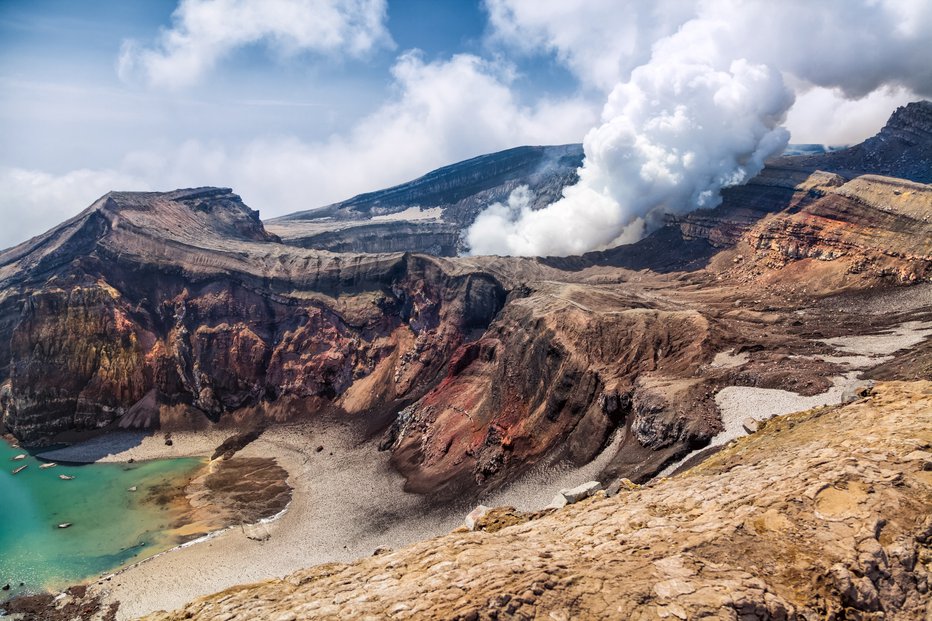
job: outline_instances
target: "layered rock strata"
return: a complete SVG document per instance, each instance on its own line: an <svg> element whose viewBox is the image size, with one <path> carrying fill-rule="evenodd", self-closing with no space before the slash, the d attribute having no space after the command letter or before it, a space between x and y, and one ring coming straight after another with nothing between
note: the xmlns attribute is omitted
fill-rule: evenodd
<svg viewBox="0 0 932 621"><path fill-rule="evenodd" d="M928 303L905 317L824 310L821 297L928 282L932 263L932 196L928 185L902 179L807 168L812 162L789 158L769 167L748 185L726 191L721 207L677 218L637 244L564 259L461 257L452 259L410 254L338 254L286 244L227 188L202 188L163 193L109 193L69 222L0 255L0 407L5 425L25 443L42 444L113 426L176 429L221 425L241 430L279 421L336 417L356 422L382 445L414 491L435 492L494 486L547 458L582 465L611 445L604 474L645 482L666 464L705 444L721 429L714 393L734 383L811 394L826 390L843 366L811 355L832 353L818 338L876 330L896 321L929 319ZM557 161L572 155L571 148L531 149L504 156L496 182L530 175L545 184ZM481 158L420 183L421 197L473 196L487 162ZM890 171L923 158L922 105L895 113L880 142L912 140L910 154L890 163ZM715 367L715 355L729 351L752 355L734 368ZM334 210L333 217L376 208L371 200ZM393 190L383 196L387 213L408 206ZM922 349L914 364L928 365Z"/></svg>

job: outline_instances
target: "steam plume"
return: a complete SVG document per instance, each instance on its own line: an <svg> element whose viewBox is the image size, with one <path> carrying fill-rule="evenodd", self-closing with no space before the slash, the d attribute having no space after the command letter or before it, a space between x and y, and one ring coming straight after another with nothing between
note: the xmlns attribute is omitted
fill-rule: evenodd
<svg viewBox="0 0 932 621"><path fill-rule="evenodd" d="M884 85L905 85L919 92L932 92L932 70L915 63L929 52L922 24L932 25L932 11L923 3L887 2L766 3L721 1L696 3L696 15L670 35L644 44L650 46L649 61L635 68L611 90L602 112L602 124L590 130L584 138L585 159L578 184L564 189L563 198L540 211L530 210L525 190L515 192L506 205L494 204L481 213L466 235L472 254L569 255L636 240L658 223L663 215L719 205L721 188L746 182L761 170L765 159L782 151L790 136L781 125L795 98L787 83L801 90L815 85L834 88L850 97L861 97ZM853 52L851 41L872 46ZM493 4L519 3L523 0L496 0ZM631 3L628 10L636 13L643 4ZM819 28L832 30L833 37L822 36Z"/></svg>

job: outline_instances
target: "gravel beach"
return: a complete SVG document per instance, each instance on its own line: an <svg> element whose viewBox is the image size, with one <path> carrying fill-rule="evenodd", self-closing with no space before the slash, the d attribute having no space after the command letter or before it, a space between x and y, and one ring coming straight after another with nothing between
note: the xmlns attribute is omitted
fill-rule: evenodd
<svg viewBox="0 0 932 621"><path fill-rule="evenodd" d="M438 515L419 497L402 492L403 480L389 468L387 454L379 453L371 443L361 444L348 427L331 425L325 430L289 427L271 429L237 455L247 457L273 457L289 472L289 483L294 488L292 502L281 517L264 525L268 538L262 542L248 539L246 529L233 527L195 544L181 547L122 570L92 585L108 601L121 601L117 619L131 619L155 610L175 608L194 598L238 584L285 575L305 566L332 561L347 561L371 554L377 546L396 547L448 531L457 525L459 515ZM138 460L189 455L210 455L229 433L172 433L173 446L166 446L161 435L145 436L137 446L101 458L108 461ZM100 448L100 441L90 447L69 447L72 459Z"/></svg>
<svg viewBox="0 0 932 621"><path fill-rule="evenodd" d="M153 611L173 609L195 598L240 584L286 575L304 567L327 562L346 562L371 555L381 545L394 549L447 532L463 524L463 519L477 500L437 508L424 497L403 492L403 479L388 465L389 454L377 451L375 442L365 442L347 425L330 423L320 428L305 426L273 427L236 455L246 457L274 457L289 473L289 483L294 488L292 502L281 516L257 527L234 527L125 568L92 584L91 591L100 593L105 601L121 601L117 620L135 618ZM119 461L209 455L230 433L213 430L193 433L172 433L172 446L165 445L163 436L128 432L97 438L47 454L63 461ZM574 486L595 476L612 451L610 446L601 456L581 470L550 463L541 464L510 485L477 501L491 505L511 504L527 511L546 507L560 488ZM268 538L260 542L249 538L259 528Z"/></svg>

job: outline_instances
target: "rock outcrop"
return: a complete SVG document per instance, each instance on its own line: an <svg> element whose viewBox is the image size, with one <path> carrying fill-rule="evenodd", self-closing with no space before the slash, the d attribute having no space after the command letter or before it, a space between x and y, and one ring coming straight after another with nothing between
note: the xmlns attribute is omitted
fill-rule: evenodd
<svg viewBox="0 0 932 621"><path fill-rule="evenodd" d="M898 108L878 134L857 145L847 148L808 156L777 158L777 166L790 166L807 171L822 170L840 173L847 178L862 174L874 174L901 178L921 183L932 183L932 101L918 101Z"/></svg>
<svg viewBox="0 0 932 621"><path fill-rule="evenodd" d="M745 240L756 251L766 253L767 265L780 267L798 259L837 260L850 274L872 274L876 276L889 276L891 280L907 283L928 280L932 270L932 186L879 176L862 175L795 209L780 213L763 220L747 233Z"/></svg>
<svg viewBox="0 0 932 621"><path fill-rule="evenodd" d="M408 490L417 491L435 490L469 475L480 485L503 474L513 463L534 463L555 445L563 457L578 465L587 463L606 446L618 426L636 426L638 421L650 421L638 438L631 434L630 444L675 452L688 445L706 442L715 430L714 418L677 411L663 400L654 407L638 410L636 405L657 392L635 381L639 376L660 370L671 376L693 375L715 347L715 332L702 312L670 309L599 287L542 283L540 289L512 299L481 339L462 346L452 358L446 377L419 401L405 409L388 432L385 446L393 449L395 465L408 476ZM690 409L702 407L691 401Z"/></svg>
<svg viewBox="0 0 932 621"><path fill-rule="evenodd" d="M754 435L739 440L685 475L581 502L530 521L523 517L500 529L462 531L353 563L324 565L264 583L238 587L195 601L177 612L151 614L149 621L377 618L414 619L640 619L670 618L841 619L926 619L932 612L929 594L932 547L932 382L878 384L870 398L842 407L823 408L773 419Z"/></svg>

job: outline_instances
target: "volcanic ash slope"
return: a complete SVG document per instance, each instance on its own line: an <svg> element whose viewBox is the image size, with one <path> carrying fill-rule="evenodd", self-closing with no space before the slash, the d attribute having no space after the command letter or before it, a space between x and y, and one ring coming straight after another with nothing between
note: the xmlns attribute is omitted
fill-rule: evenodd
<svg viewBox="0 0 932 621"><path fill-rule="evenodd" d="M149 620L213 620L378 618L409 619L651 619L655 618L790 619L929 619L932 611L928 577L932 565L932 381L880 384L870 397L845 406L825 407L770 420L758 434L743 438L688 473L609 498L601 496L496 532L458 532L354 563L322 565L276 580L232 589L194 602L178 612L154 614Z"/></svg>

